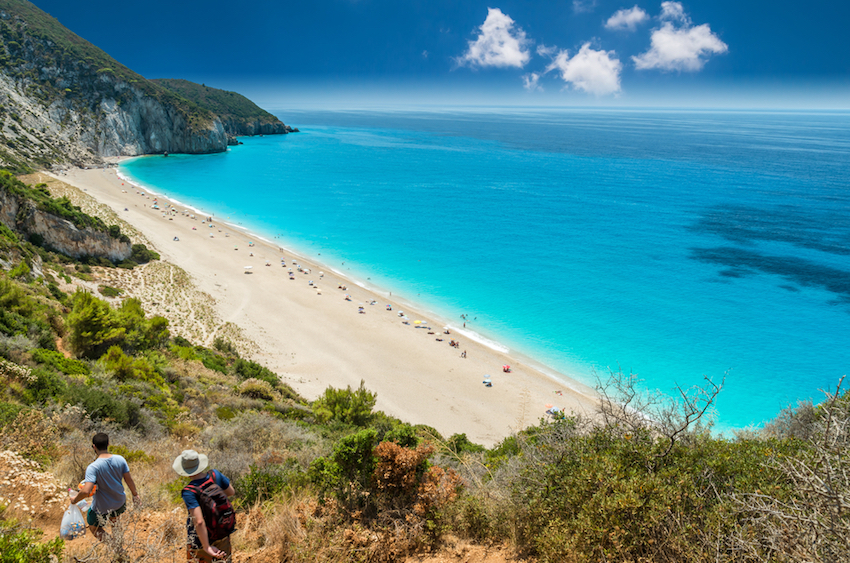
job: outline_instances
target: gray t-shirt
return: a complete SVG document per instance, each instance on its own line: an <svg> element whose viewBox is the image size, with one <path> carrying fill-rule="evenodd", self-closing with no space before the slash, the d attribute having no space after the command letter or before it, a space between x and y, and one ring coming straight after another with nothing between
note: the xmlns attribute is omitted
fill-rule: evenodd
<svg viewBox="0 0 850 563"><path fill-rule="evenodd" d="M104 514L121 508L126 502L123 483L123 475L130 472L126 459L119 455L113 455L108 458L99 458L87 467L84 482L97 484L97 490L93 498L92 509L99 513Z"/></svg>

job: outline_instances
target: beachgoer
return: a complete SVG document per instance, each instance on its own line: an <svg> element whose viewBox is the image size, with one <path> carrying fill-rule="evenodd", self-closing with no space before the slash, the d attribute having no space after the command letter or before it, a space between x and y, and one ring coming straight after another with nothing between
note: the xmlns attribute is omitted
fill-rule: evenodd
<svg viewBox="0 0 850 563"><path fill-rule="evenodd" d="M204 519L202 504L201 491L205 491L217 501L222 501L220 493L229 498L234 495L235 491L229 479L220 472L214 469L207 471L209 464L208 457L193 450L185 450L174 461L173 468L179 475L190 478L190 482L183 489L181 495L189 513L187 520L187 560L209 562L217 559L232 563L232 550L229 532L223 537L210 539L209 525Z"/></svg>
<svg viewBox="0 0 850 563"><path fill-rule="evenodd" d="M462 358L466 358L467 357L467 353L466 350L464 350L461 355Z"/></svg>
<svg viewBox="0 0 850 563"><path fill-rule="evenodd" d="M134 504L138 504L140 499L136 486L130 474L128 464L122 456L110 454L108 450L109 443L108 434L99 433L94 435L91 443L97 458L86 469L85 478L78 493L70 500L73 505L91 495L93 488L97 485L97 491L87 516L87 522L92 533L99 540L104 540L106 521L115 522L120 514L126 511L126 497L122 481L125 481L132 494Z"/></svg>

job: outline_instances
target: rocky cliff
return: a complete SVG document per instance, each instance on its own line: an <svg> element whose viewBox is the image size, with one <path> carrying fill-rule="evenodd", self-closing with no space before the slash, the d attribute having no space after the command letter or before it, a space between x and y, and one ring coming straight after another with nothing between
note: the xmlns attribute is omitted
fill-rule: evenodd
<svg viewBox="0 0 850 563"><path fill-rule="evenodd" d="M232 116L220 117L212 111L141 76L114 60L101 50L66 29L56 20L25 0L0 0L0 167L23 172L28 166L47 167L68 164L83 166L101 165L103 157L164 153L212 153L226 150L229 127L231 134L284 133L288 128L273 116L273 121L258 116L244 128Z"/></svg>
<svg viewBox="0 0 850 563"><path fill-rule="evenodd" d="M107 233L90 228L79 229L70 221L39 209L34 202L16 195L0 187L0 223L12 230L22 234L31 240L37 237L42 241L41 245L75 258L90 256L105 257L114 262L119 262L128 258L132 252L131 242L122 242L119 238L114 238Z"/></svg>

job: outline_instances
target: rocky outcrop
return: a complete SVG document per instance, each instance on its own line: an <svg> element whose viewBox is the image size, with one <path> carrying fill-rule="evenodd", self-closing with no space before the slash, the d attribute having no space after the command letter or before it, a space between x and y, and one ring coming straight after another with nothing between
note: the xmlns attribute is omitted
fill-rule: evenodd
<svg viewBox="0 0 850 563"><path fill-rule="evenodd" d="M0 190L0 223L13 230L24 235L31 240L36 237L41 239L41 245L75 258L82 258L87 256L104 257L114 262L118 262L129 257L132 252L131 244L112 237L107 233L88 228L79 229L69 221L38 209L32 201L20 198L4 190Z"/></svg>
<svg viewBox="0 0 850 563"><path fill-rule="evenodd" d="M225 151L227 144L227 136L221 121L215 120L203 127L190 128L186 116L175 108L128 86L121 102L111 97L93 100L94 110L80 111L79 100L60 98L46 104L41 100L26 96L27 87L0 72L0 104L15 118L6 120L0 128L0 133L7 139L6 150L29 162L45 162L67 160L71 165L92 166L102 163L102 157L129 156L167 152L201 154ZM58 69L42 69L45 74L59 73Z"/></svg>
<svg viewBox="0 0 850 563"><path fill-rule="evenodd" d="M267 135L292 133L292 128L279 121L270 123L259 120L248 121L224 118L223 123L225 130L229 135L234 136Z"/></svg>

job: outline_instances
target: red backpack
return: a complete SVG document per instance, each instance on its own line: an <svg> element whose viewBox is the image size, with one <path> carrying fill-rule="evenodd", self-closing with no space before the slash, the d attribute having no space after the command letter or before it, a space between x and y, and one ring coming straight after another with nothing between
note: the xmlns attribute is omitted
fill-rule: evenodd
<svg viewBox="0 0 850 563"><path fill-rule="evenodd" d="M228 536L235 530L236 524L235 514L231 504L225 493L215 481L213 471L207 473L207 478L200 486L188 485L184 488L198 495L200 506L206 527L210 544Z"/></svg>

